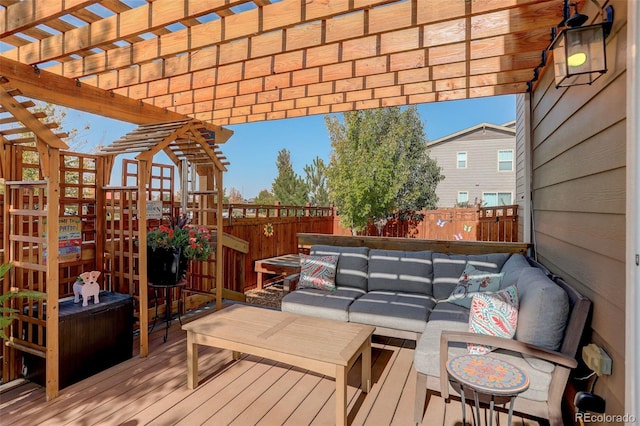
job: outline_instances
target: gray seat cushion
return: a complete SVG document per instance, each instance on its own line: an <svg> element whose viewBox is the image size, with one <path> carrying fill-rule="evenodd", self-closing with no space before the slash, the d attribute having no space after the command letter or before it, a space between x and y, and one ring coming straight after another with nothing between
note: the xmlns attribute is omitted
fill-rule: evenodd
<svg viewBox="0 0 640 426"><path fill-rule="evenodd" d="M569 313L569 303L567 293L547 277L543 271L537 268L525 269L520 275L517 284L520 305L518 313L518 322L515 336L517 340L552 350L558 350L562 342Z"/></svg>
<svg viewBox="0 0 640 426"><path fill-rule="evenodd" d="M368 291L393 291L432 295L432 271L431 251L404 251L371 249L369 253L369 276Z"/></svg>
<svg viewBox="0 0 640 426"><path fill-rule="evenodd" d="M325 245L316 245L311 247L310 254L315 256L320 255L339 255L338 259L335 280L337 287L341 286L361 289L367 291L369 247L345 247Z"/></svg>
<svg viewBox="0 0 640 426"><path fill-rule="evenodd" d="M366 293L362 290L357 288L352 288L342 287L334 291L330 291L306 288L298 290L288 294L282 299L281 308L282 311L322 318L344 321L349 321L349 316L348 311L351 304L359 297Z"/></svg>
<svg viewBox="0 0 640 426"><path fill-rule="evenodd" d="M467 262L471 264L478 269L484 271L499 273L510 255L507 253L498 253L482 255L464 255L436 253L434 252L432 256L433 264L433 296L438 300L444 300L450 296L466 266Z"/></svg>
<svg viewBox="0 0 640 426"><path fill-rule="evenodd" d="M431 319L428 323L416 345L414 356L414 367L419 372L437 378L440 374L440 338L442 330L461 331L467 331L468 327L466 323L455 321L444 321ZM541 369L534 368L531 363L518 354L510 351L496 350L489 355L505 360L520 368L528 374L530 381L529 389L519 395L525 398L538 401L546 401L548 397L548 391L551 380L551 375L548 368L550 364L538 359L536 360L543 364ZM468 353L466 344L450 344L449 349L449 357Z"/></svg>
<svg viewBox="0 0 640 426"><path fill-rule="evenodd" d="M384 291L373 291L359 298L350 305L349 312L349 321L359 323L394 329L420 333L424 330L429 314L435 305L433 298L424 294Z"/></svg>
<svg viewBox="0 0 640 426"><path fill-rule="evenodd" d="M438 303L432 311L428 319L430 321L453 321L468 324L470 313L470 309L460 305L442 301Z"/></svg>

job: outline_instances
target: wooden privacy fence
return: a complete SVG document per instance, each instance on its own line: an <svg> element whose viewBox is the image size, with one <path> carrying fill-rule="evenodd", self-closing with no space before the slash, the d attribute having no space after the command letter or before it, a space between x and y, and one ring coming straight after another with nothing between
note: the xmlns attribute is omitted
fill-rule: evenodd
<svg viewBox="0 0 640 426"><path fill-rule="evenodd" d="M334 215L334 208L328 207L267 205L244 204L229 204L224 206L225 218L223 231L249 243L249 252L244 256L245 281L236 283L235 291L242 291L246 288L254 286L257 280L257 275L254 270L255 260L267 258L290 253L297 253L298 249L296 234L300 232L321 233L329 234L333 233ZM225 267L225 275L229 271Z"/></svg>
<svg viewBox="0 0 640 426"><path fill-rule="evenodd" d="M383 223L374 224L370 223L361 235L367 236L416 238L434 240L481 241L518 242L518 205L509 206L470 208L452 208L420 211L415 214L400 214L388 219ZM339 220L339 216L335 216L333 235L352 235L351 230L342 226Z"/></svg>

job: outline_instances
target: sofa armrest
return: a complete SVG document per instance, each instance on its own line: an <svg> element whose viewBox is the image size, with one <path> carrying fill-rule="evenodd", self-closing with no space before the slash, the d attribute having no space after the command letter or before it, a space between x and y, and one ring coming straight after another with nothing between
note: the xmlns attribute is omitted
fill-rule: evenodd
<svg viewBox="0 0 640 426"><path fill-rule="evenodd" d="M300 277L299 273L290 275L284 277L283 286L283 294L287 294L292 291L294 291L298 282Z"/></svg>
<svg viewBox="0 0 640 426"><path fill-rule="evenodd" d="M445 331L441 332L440 347L440 383L442 398L449 398L448 374L446 372L446 363L448 359L448 348L450 342L471 343L491 346L516 352L544 360L554 364L558 367L566 369L568 374L568 370L575 368L578 364L576 359L559 352L553 351L533 345L511 339L468 332Z"/></svg>

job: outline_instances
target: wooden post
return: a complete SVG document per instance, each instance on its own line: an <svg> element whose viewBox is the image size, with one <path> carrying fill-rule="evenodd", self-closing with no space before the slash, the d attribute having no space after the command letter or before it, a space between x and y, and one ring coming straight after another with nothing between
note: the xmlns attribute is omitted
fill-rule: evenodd
<svg viewBox="0 0 640 426"><path fill-rule="evenodd" d="M140 347L140 357L144 357L148 356L149 350L148 339L149 341L148 325L149 321L148 302L147 250L147 208L146 204L147 200L146 184L149 180L149 162L145 160L138 160L138 236L139 240L138 249L138 256L139 298Z"/></svg>
<svg viewBox="0 0 640 426"><path fill-rule="evenodd" d="M48 182L47 189L47 224L46 228L47 242L46 282L46 299L47 303L46 312L46 381L45 385L46 391L46 400L52 400L58 396L59 388L59 313L58 309L59 297L59 271L58 258L59 218L60 158L59 149L48 147L48 159L41 158L41 162L45 161L49 164L50 175L46 178ZM39 139L37 144L44 144Z"/></svg>
<svg viewBox="0 0 640 426"><path fill-rule="evenodd" d="M217 230L215 262L216 272L216 310L222 309L223 279L223 237L224 235L222 219L222 210L223 184L222 179L223 175L223 171L216 167L215 170L215 187L217 191L216 197L217 201L217 211L216 224Z"/></svg>

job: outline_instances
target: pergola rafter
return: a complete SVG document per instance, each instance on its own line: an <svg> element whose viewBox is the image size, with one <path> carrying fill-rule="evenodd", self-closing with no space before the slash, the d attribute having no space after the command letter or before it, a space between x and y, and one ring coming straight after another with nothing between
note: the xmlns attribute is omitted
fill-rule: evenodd
<svg viewBox="0 0 640 426"><path fill-rule="evenodd" d="M287 0L277 2L240 0L204 2L157 0L132 8L119 0L74 1L68 16L90 23L86 25L73 24L54 6L48 7L48 18L40 12L27 14L20 23L9 24L8 18L27 8L16 3L9 5L0 19L1 40L16 47L1 55L25 64L46 66L47 71L168 110L219 125L380 107L525 92L550 38L550 30L563 19L562 3L556 0L482 1L378 0L314 2ZM97 13L98 5L109 13ZM179 117L168 117L154 121L172 120Z"/></svg>

